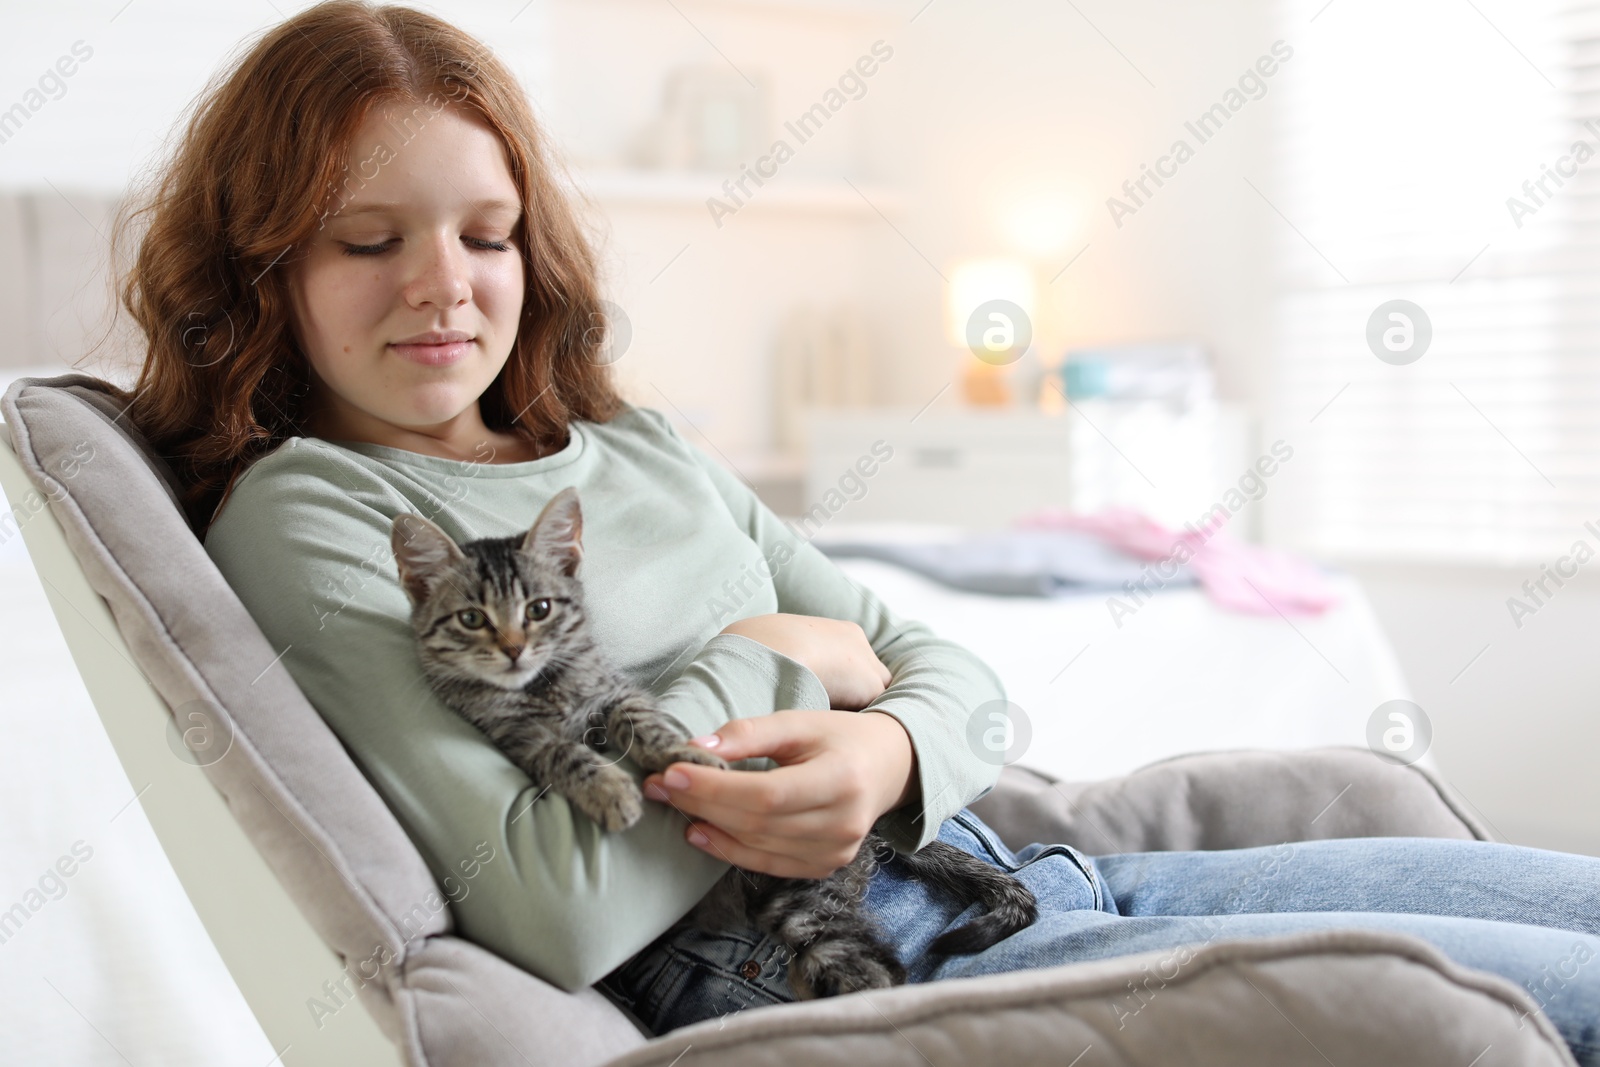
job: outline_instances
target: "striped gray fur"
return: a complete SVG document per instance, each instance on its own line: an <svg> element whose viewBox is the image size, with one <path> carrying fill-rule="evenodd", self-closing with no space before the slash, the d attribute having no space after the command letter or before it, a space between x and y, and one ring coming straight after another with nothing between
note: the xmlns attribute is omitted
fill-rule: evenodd
<svg viewBox="0 0 1600 1067"><path fill-rule="evenodd" d="M688 743L675 721L657 709L649 695L611 666L588 632L579 568L582 558L582 517L576 490L569 486L554 495L525 534L457 543L420 514L402 513L393 522L391 540L403 586L412 605L411 621L425 678L443 703L479 729L539 786L559 795L608 832L632 827L642 813L643 796L632 776L617 763L624 753L648 774L680 761L726 768L718 755ZM709 929L754 928L777 939L790 953L789 982L801 1000L904 983L907 974L862 907L870 877L893 850L873 833L853 861L822 880L795 879L731 869L684 920ZM934 952L977 952L1034 922L1037 904L1027 888L1005 872L945 843L937 841L896 859L913 876L939 885L961 900L985 905L986 913L934 941Z"/></svg>

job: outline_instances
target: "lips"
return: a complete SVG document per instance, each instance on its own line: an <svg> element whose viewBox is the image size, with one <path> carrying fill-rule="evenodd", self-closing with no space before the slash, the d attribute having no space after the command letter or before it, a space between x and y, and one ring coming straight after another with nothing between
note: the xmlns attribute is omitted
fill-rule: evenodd
<svg viewBox="0 0 1600 1067"><path fill-rule="evenodd" d="M469 341L473 339L472 335L460 330L446 330L442 331L429 331L401 339L392 343L397 345L438 344Z"/></svg>
<svg viewBox="0 0 1600 1067"><path fill-rule="evenodd" d="M432 331L391 343L389 347L398 355L412 362L426 366L449 366L462 360L471 352L474 340L471 336L461 331Z"/></svg>

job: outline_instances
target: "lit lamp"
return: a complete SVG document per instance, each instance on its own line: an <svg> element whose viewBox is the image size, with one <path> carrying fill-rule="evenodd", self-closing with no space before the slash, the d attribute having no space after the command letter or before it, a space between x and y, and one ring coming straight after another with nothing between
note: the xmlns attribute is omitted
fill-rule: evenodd
<svg viewBox="0 0 1600 1067"><path fill-rule="evenodd" d="M1027 352L1033 340L1033 319L1036 309L1036 286L1032 269L1025 261L1001 258L961 261L950 272L944 298L947 339L962 350L959 375L966 401L974 405L1004 405L1011 402L1006 380L1009 367Z"/></svg>

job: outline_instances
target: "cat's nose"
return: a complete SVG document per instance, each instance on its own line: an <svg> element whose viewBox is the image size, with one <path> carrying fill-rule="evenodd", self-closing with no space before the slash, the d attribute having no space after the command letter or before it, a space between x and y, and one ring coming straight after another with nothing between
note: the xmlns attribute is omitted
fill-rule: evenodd
<svg viewBox="0 0 1600 1067"><path fill-rule="evenodd" d="M502 644L501 647L503 652L514 662L519 659L526 646L525 644L512 645L510 646Z"/></svg>

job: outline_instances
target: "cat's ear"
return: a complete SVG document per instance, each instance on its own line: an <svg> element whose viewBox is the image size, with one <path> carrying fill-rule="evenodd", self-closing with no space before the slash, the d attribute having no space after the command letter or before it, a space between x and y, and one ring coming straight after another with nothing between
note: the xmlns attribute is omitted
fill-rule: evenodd
<svg viewBox="0 0 1600 1067"><path fill-rule="evenodd" d="M465 556L450 536L428 519L413 513L400 513L392 522L391 543L402 583L413 603L421 604L438 581L458 564L465 560Z"/></svg>
<svg viewBox="0 0 1600 1067"><path fill-rule="evenodd" d="M571 576L575 574L582 558L582 516L576 489L570 486L561 490L547 503L524 538L521 547L523 552L537 558L549 559L564 575Z"/></svg>

